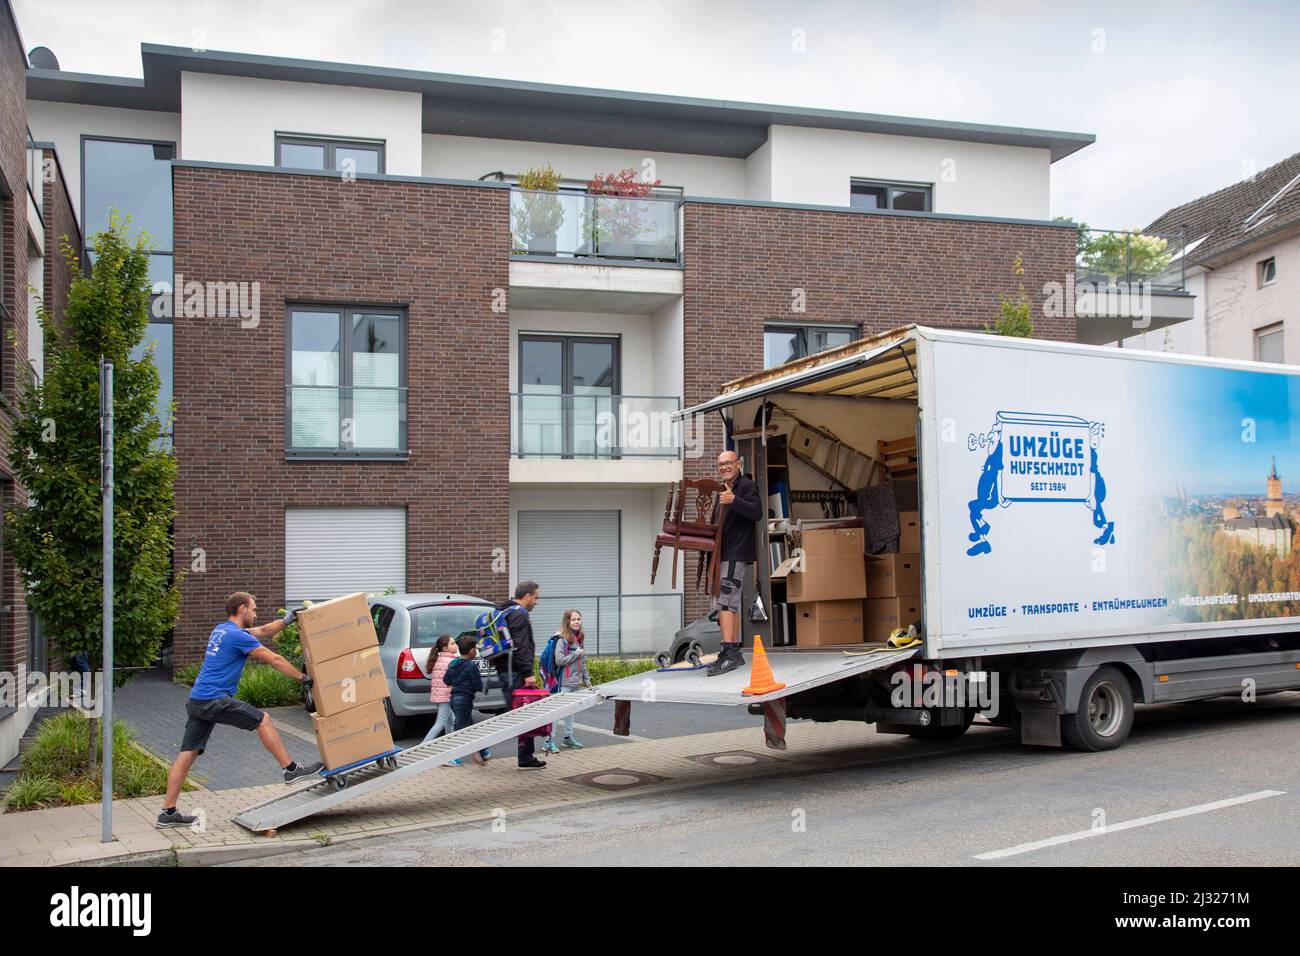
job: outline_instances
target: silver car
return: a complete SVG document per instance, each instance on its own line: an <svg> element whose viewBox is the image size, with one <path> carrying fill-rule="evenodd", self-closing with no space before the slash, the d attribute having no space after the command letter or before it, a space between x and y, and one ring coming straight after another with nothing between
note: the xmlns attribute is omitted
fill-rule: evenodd
<svg viewBox="0 0 1300 956"><path fill-rule="evenodd" d="M454 640L467 633L476 633L475 621L478 616L495 605L480 598L462 594L421 593L385 595L369 598L370 605L390 694L385 706L393 738L405 735L408 720L413 717L434 716L438 706L431 702L431 652L439 636L449 634ZM484 677L485 689L476 696L475 709L500 712L505 706L504 689L492 663L480 660L479 665Z"/></svg>

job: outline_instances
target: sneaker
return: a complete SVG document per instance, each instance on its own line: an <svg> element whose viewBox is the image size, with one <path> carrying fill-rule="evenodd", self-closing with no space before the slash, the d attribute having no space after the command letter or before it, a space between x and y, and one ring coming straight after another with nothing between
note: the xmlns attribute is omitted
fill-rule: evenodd
<svg viewBox="0 0 1300 956"><path fill-rule="evenodd" d="M323 764L319 762L308 764L297 764L293 770L285 769L282 771L284 782L288 784L300 779L316 775L323 768Z"/></svg>
<svg viewBox="0 0 1300 956"><path fill-rule="evenodd" d="M522 761L518 764L518 769L523 770L528 770L541 769L547 766L546 762L534 757L532 760L526 762Z"/></svg>
<svg viewBox="0 0 1300 956"><path fill-rule="evenodd" d="M492 752L490 748L486 748L481 752L485 762L492 758Z"/></svg>
<svg viewBox="0 0 1300 956"><path fill-rule="evenodd" d="M562 742L565 747L573 749L582 749L583 745L575 738L570 736L564 738Z"/></svg>
<svg viewBox="0 0 1300 956"><path fill-rule="evenodd" d="M541 748L543 753L556 754L560 752L558 747L555 743L552 738L546 738Z"/></svg>
<svg viewBox="0 0 1300 956"><path fill-rule="evenodd" d="M718 676L734 670L744 665L743 652L738 644L723 644L715 661L709 665L706 671L706 676Z"/></svg>
<svg viewBox="0 0 1300 956"><path fill-rule="evenodd" d="M446 766L454 766L458 767L463 765L463 761L461 758L457 758L448 762Z"/></svg>
<svg viewBox="0 0 1300 956"><path fill-rule="evenodd" d="M191 826L198 820L196 816L183 814L177 809L160 812L157 818L156 827L160 829Z"/></svg>

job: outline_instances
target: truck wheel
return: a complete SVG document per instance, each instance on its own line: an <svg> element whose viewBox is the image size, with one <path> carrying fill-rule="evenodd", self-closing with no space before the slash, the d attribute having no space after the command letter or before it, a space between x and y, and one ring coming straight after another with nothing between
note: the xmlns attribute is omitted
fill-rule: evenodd
<svg viewBox="0 0 1300 956"><path fill-rule="evenodd" d="M1087 681L1082 690L1076 713L1061 716L1061 730L1064 741L1071 749L1087 752L1113 750L1122 745L1131 731L1134 718L1134 706L1132 690L1128 680L1118 668L1108 665L1099 668Z"/></svg>
<svg viewBox="0 0 1300 956"><path fill-rule="evenodd" d="M970 728L975 712L966 709L960 724L942 726L935 722L925 726L909 726L906 731L907 735L916 739L934 741L943 741L956 739L963 735Z"/></svg>

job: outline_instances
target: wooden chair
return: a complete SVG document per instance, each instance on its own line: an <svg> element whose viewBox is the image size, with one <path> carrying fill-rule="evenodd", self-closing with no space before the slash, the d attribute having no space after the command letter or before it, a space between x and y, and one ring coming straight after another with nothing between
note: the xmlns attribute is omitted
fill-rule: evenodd
<svg viewBox="0 0 1300 956"><path fill-rule="evenodd" d="M720 482L710 479L686 479L670 487L662 528L654 542L650 583L654 584L662 547L673 548L672 587L676 587L677 581L678 551L697 552L696 589L700 587L707 563L712 581L713 560L719 537L721 516L717 496L725 486Z"/></svg>
<svg viewBox="0 0 1300 956"><path fill-rule="evenodd" d="M915 435L901 439L878 442L878 458L883 466L886 479L915 479L917 475L917 449Z"/></svg>

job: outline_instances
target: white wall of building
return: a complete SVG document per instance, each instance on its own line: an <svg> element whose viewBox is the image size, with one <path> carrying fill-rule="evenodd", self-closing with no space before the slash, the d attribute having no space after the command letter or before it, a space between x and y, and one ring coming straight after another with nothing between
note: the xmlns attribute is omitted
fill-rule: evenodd
<svg viewBox="0 0 1300 956"><path fill-rule="evenodd" d="M938 212L1018 218L1049 219L1050 150L1043 149L800 127L774 126L768 130L771 153L771 196L752 196L757 199L838 206L850 205L850 180L858 178L933 184L933 210Z"/></svg>
<svg viewBox="0 0 1300 956"><path fill-rule="evenodd" d="M754 200L772 200L772 148L770 138L746 158L746 173L747 179L746 198Z"/></svg>
<svg viewBox="0 0 1300 956"><path fill-rule="evenodd" d="M421 176L421 97L419 93L358 88L184 72L182 76L182 159L267 166L275 165L274 139L277 133L324 136L381 141L385 144L385 172L392 175Z"/></svg>
<svg viewBox="0 0 1300 956"><path fill-rule="evenodd" d="M595 175L629 168L649 170L647 178L660 180L664 187L682 187L688 195L734 198L746 198L746 161L742 159L687 154L432 134L424 134L423 176L475 180L489 173L500 171L510 177L549 162L566 180L587 180Z"/></svg>
<svg viewBox="0 0 1300 956"><path fill-rule="evenodd" d="M1206 314L1210 354L1219 357L1253 360L1255 356L1255 334L1257 330L1283 322L1285 360L1289 363L1300 362L1300 236L1294 236L1212 271L1206 279ZM1262 287L1258 280L1258 263L1270 257L1276 257L1277 277L1274 283Z"/></svg>
<svg viewBox="0 0 1300 956"><path fill-rule="evenodd" d="M1206 319L1206 284L1207 274L1204 269L1196 268L1188 272L1185 289L1194 297L1192 319L1157 330L1139 333L1123 340L1122 347L1151 351L1160 351L1204 356L1208 354Z"/></svg>
<svg viewBox="0 0 1300 956"><path fill-rule="evenodd" d="M81 136L87 135L172 142L181 148L181 114L111 108L29 100L27 106L30 126L34 140L54 143L79 222L81 214Z"/></svg>

